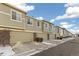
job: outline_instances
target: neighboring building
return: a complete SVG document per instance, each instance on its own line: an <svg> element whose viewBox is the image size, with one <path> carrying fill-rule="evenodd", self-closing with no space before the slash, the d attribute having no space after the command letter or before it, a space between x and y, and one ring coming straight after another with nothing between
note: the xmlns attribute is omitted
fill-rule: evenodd
<svg viewBox="0 0 79 59"><path fill-rule="evenodd" d="M64 33L64 29L58 26L55 26L55 38L58 39L63 38L65 36Z"/></svg>
<svg viewBox="0 0 79 59"><path fill-rule="evenodd" d="M51 23L47 21L43 20L42 21L42 29L43 33L41 34L43 37L44 41L49 40L50 40L50 36L51 30L50 32L51 24L50 26Z"/></svg>
<svg viewBox="0 0 79 59"><path fill-rule="evenodd" d="M50 38L51 40L56 38L56 37L55 30L56 32L54 24L51 23L50 26Z"/></svg>
<svg viewBox="0 0 79 59"><path fill-rule="evenodd" d="M74 37L76 36L64 28L64 33L65 37Z"/></svg>
<svg viewBox="0 0 79 59"><path fill-rule="evenodd" d="M55 39L58 39L60 36L59 30L59 26L55 26Z"/></svg>
<svg viewBox="0 0 79 59"><path fill-rule="evenodd" d="M29 16L26 16L25 26L25 30L26 32L30 32L31 35L29 35L32 40L33 42L34 40L34 39L38 38L42 38L42 21L41 21Z"/></svg>
<svg viewBox="0 0 79 59"><path fill-rule="evenodd" d="M59 28L59 35L62 39L64 36L64 29L60 27Z"/></svg>

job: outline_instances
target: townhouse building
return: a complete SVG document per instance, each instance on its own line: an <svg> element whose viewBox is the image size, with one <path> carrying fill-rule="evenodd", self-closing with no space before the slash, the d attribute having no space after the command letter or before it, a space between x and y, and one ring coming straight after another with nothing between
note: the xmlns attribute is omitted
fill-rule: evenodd
<svg viewBox="0 0 79 59"><path fill-rule="evenodd" d="M15 7L8 4L2 3L0 5L0 37L1 39L0 40L6 40L6 42L12 43L16 43L18 41L25 41L25 38L29 37L27 36L23 36L26 34L23 32L25 28L24 27L25 18L26 14L25 11L19 9ZM21 34L22 33L24 34ZM27 40L26 39L26 41L27 41Z"/></svg>
<svg viewBox="0 0 79 59"><path fill-rule="evenodd" d="M8 43L13 44L18 42L19 41L24 42L37 41L36 37L37 38L40 38L44 40L42 41L46 41L49 40L54 39L63 35L63 31L62 28L61 28L57 26L53 26L55 25L47 21L43 20L38 20L34 18L27 15L26 11L20 9L15 6L9 5L11 4L1 3L0 6L0 40L4 40ZM64 31L66 32L65 29ZM67 35L66 33L65 35Z"/></svg>
<svg viewBox="0 0 79 59"><path fill-rule="evenodd" d="M55 39L59 39L60 35L59 30L59 26L55 26Z"/></svg>
<svg viewBox="0 0 79 59"><path fill-rule="evenodd" d="M62 39L64 36L64 29L60 27L59 28L59 35Z"/></svg>
<svg viewBox="0 0 79 59"><path fill-rule="evenodd" d="M30 33L29 37L30 36L29 38L31 38L33 42L36 38L43 38L42 35L43 31L42 33L42 21L41 21L29 16L26 16L25 26L25 30L26 32L30 32Z"/></svg>
<svg viewBox="0 0 79 59"><path fill-rule="evenodd" d="M0 28L1 32L4 32L5 35L5 32L3 31L8 31L10 33L7 33L8 37L9 37L9 41L11 44L16 43L19 41L24 42L34 41L35 38L40 37L38 38L43 38L44 42L45 40L49 40L49 36L50 32L49 33L50 28L49 30L50 26L50 23L46 21L43 20L43 21L35 19L36 18L31 17L26 15L26 12L13 6L8 4L3 3L1 4L0 5ZM7 39L7 37L4 38Z"/></svg>
<svg viewBox="0 0 79 59"><path fill-rule="evenodd" d="M63 27L64 31L64 37L75 37L74 34L73 34L64 28Z"/></svg>
<svg viewBox="0 0 79 59"><path fill-rule="evenodd" d="M56 32L54 24L50 23L50 29L49 27L50 31L50 40L55 39L56 35L54 34L56 33L55 30Z"/></svg>
<svg viewBox="0 0 79 59"><path fill-rule="evenodd" d="M41 21L43 22L42 26L43 24L42 30L43 28L42 32L43 31L42 35L45 40L44 41L53 39L54 37L54 24L51 23L45 20Z"/></svg>

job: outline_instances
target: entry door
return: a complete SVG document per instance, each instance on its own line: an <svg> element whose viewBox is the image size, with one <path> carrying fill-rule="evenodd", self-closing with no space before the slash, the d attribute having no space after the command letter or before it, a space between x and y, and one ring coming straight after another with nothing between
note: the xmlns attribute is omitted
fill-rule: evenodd
<svg viewBox="0 0 79 59"><path fill-rule="evenodd" d="M49 34L47 34L47 40L49 40Z"/></svg>
<svg viewBox="0 0 79 59"><path fill-rule="evenodd" d="M0 30L0 44L10 44L10 31L4 30Z"/></svg>
<svg viewBox="0 0 79 59"><path fill-rule="evenodd" d="M36 33L33 33L33 40L36 41Z"/></svg>

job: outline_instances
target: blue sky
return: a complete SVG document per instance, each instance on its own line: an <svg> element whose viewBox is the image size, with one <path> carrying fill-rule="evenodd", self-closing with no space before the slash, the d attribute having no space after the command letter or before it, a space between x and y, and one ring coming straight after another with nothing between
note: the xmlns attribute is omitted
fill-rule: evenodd
<svg viewBox="0 0 79 59"><path fill-rule="evenodd" d="M29 14L27 15L32 16L36 18L41 19L38 17L42 17L42 18L51 22L56 25L61 26L71 31L75 32L79 31L79 14L77 13L79 13L77 9L79 8L79 5L78 4L74 4L60 3L29 3L25 5L33 6L35 8L27 13ZM77 8L76 9L76 7L77 7Z"/></svg>
<svg viewBox="0 0 79 59"><path fill-rule="evenodd" d="M58 4L54 3L50 4L51 3L45 4L47 3L34 3L36 4L32 3L34 4L29 4L27 5L32 5L36 8L32 11L27 13L29 14L28 15L36 17L40 17L38 16L44 17L45 20L49 20L56 17L56 16L61 15L63 14L65 10L64 5L65 4L62 4L58 3L60 4L56 3ZM61 11L61 12L60 13L60 11ZM62 11L63 11L63 12L62 13Z"/></svg>

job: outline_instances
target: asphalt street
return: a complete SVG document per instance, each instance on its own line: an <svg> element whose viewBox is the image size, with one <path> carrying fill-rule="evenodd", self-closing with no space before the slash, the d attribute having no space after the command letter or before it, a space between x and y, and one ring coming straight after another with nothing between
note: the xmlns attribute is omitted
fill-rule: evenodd
<svg viewBox="0 0 79 59"><path fill-rule="evenodd" d="M76 39L68 41L55 47L50 48L41 52L31 56L79 56L79 38L76 38Z"/></svg>

